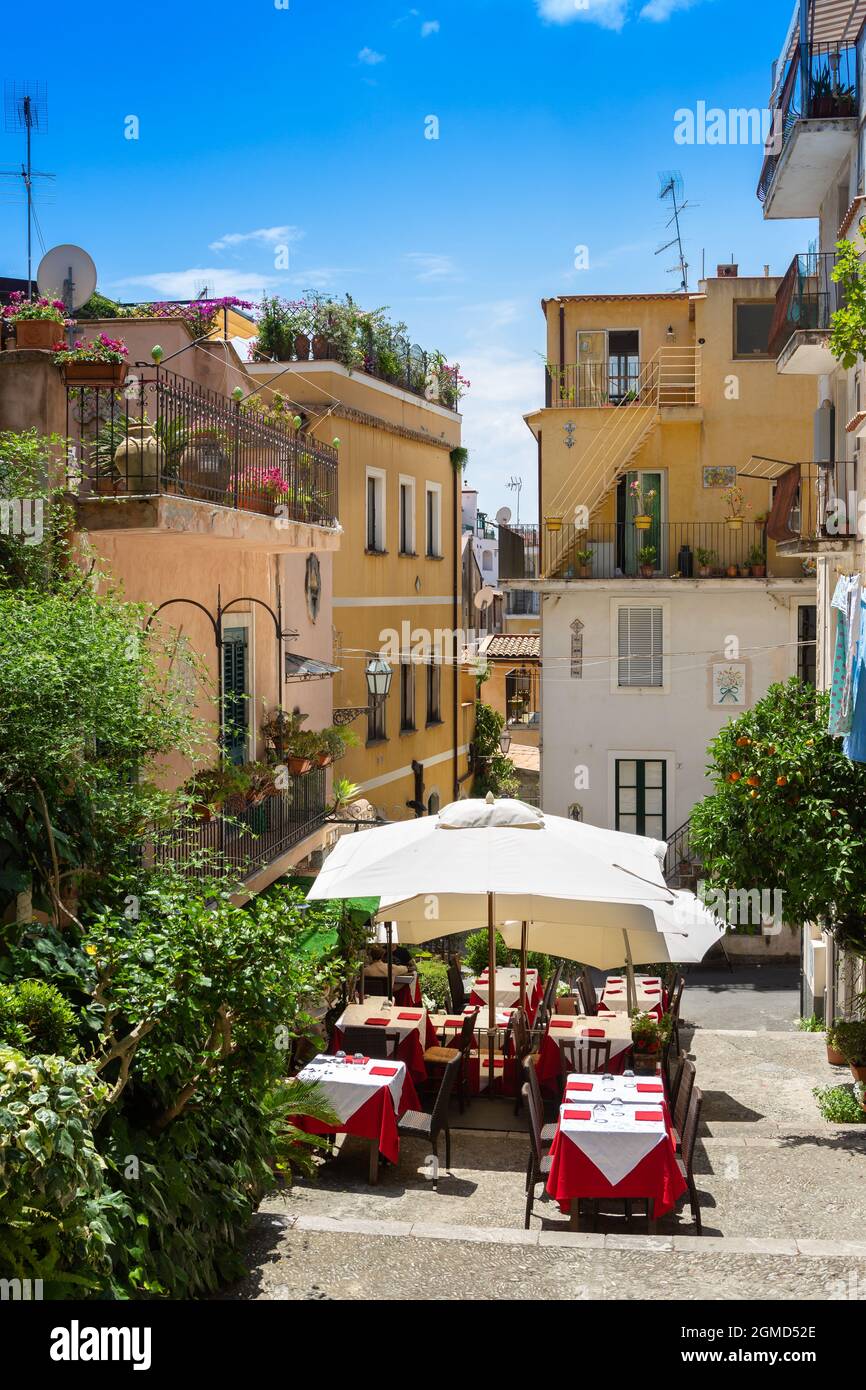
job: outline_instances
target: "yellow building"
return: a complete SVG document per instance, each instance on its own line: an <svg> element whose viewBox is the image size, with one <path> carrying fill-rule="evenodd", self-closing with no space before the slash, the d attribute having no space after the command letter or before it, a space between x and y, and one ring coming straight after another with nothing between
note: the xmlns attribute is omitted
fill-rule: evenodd
<svg viewBox="0 0 866 1390"><path fill-rule="evenodd" d="M473 680L455 661L461 625L461 472L449 455L460 443L460 414L420 393L329 359L286 363L251 363L249 369L264 400L279 391L302 416L313 438L327 444L339 439L341 546L334 560L334 660L342 670L335 683L335 718L353 729L361 741L340 764L339 775L354 781L385 819L401 819L435 809L462 794L468 783L468 755L474 727ZM383 654L393 674L389 695L381 705L371 708L366 671L371 658Z"/></svg>
<svg viewBox="0 0 866 1390"><path fill-rule="evenodd" d="M760 697L771 682L798 672L810 679L814 657L815 585L799 558L780 554L766 531L776 480L790 461L809 456L812 426L808 384L778 377L769 342L778 278L739 276L736 267L722 267L694 293L570 296L544 301L547 367L545 403L526 418L539 452L540 527L500 529L500 583L504 589L538 592L541 609L542 804L549 811L663 839L673 838L707 788L706 747L725 720Z"/></svg>

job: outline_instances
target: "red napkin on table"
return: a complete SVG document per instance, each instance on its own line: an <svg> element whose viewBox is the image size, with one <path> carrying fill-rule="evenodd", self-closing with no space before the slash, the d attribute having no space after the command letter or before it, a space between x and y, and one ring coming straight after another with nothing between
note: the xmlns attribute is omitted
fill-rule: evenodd
<svg viewBox="0 0 866 1390"><path fill-rule="evenodd" d="M550 1023L550 1028L571 1028L571 1019L561 1019L563 1020L552 1019Z"/></svg>
<svg viewBox="0 0 866 1390"><path fill-rule="evenodd" d="M648 995L661 993L659 987L650 987L644 986L643 992Z"/></svg>
<svg viewBox="0 0 866 1390"><path fill-rule="evenodd" d="M594 1083L590 1082L568 1082L566 1088L567 1091L592 1091L594 1087Z"/></svg>
<svg viewBox="0 0 866 1390"><path fill-rule="evenodd" d="M370 1068L370 1076L392 1077L397 1074L398 1068L385 1066L378 1066Z"/></svg>
<svg viewBox="0 0 866 1390"><path fill-rule="evenodd" d="M580 1035L582 1037L589 1037L604 1038L606 1035L603 1029L591 1028L582 1029Z"/></svg>
<svg viewBox="0 0 866 1390"><path fill-rule="evenodd" d="M622 977L607 977L607 985L622 985Z"/></svg>
<svg viewBox="0 0 866 1390"><path fill-rule="evenodd" d="M663 1087L661 1084L647 1083L638 1083L636 1089L639 1093L663 1093Z"/></svg>
<svg viewBox="0 0 866 1390"><path fill-rule="evenodd" d="M603 993L610 995L619 995L623 992L620 986L615 988L607 988Z"/></svg>
<svg viewBox="0 0 866 1390"><path fill-rule="evenodd" d="M402 1020L419 1021L422 1016L420 1013L412 1012L402 1012L397 1015L398 1019Z"/></svg>
<svg viewBox="0 0 866 1390"><path fill-rule="evenodd" d="M635 1112L635 1121L658 1122L662 1120L664 1115L659 1111L643 1111L639 1110Z"/></svg>
<svg viewBox="0 0 866 1390"><path fill-rule="evenodd" d="M445 1026L458 1028L462 1028L463 1021L463 1017L458 1018L446 1018L445 1022Z"/></svg>
<svg viewBox="0 0 866 1390"><path fill-rule="evenodd" d="M365 1020L365 1025L378 1026L386 1026L391 1020L385 1017L377 1017L370 1017Z"/></svg>
<svg viewBox="0 0 866 1390"><path fill-rule="evenodd" d="M566 1109L563 1113L563 1118L570 1120L587 1120L591 1119L591 1112L587 1110L570 1110Z"/></svg>

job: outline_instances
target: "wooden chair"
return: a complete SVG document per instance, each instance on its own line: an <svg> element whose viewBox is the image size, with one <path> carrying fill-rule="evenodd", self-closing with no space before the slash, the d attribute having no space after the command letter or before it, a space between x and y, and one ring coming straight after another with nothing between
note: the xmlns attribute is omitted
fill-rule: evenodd
<svg viewBox="0 0 866 1390"><path fill-rule="evenodd" d="M446 1064L431 1113L409 1110L398 1121L398 1134L402 1137L425 1139L430 1143L438 1166L438 1136L444 1131L445 1137L445 1168L450 1171L451 1159L451 1148L448 1106L453 1088L457 1080L461 1059L459 1055ZM438 1169L435 1173L433 1185L435 1191L438 1184Z"/></svg>
<svg viewBox="0 0 866 1390"><path fill-rule="evenodd" d="M685 978L680 975L670 996L669 1012L671 1017L671 1033L676 1053L679 1054L681 1048L679 1030L681 1001L685 985Z"/></svg>
<svg viewBox="0 0 866 1390"><path fill-rule="evenodd" d="M531 1035L526 1015L524 1011L518 1008L512 1013L510 1021L510 1048L503 1047L503 1051L506 1057L513 1056L517 1077L523 1069L524 1059L531 1054ZM515 1115L519 1113L521 1102L521 1087L519 1081L516 1087L514 1110Z"/></svg>
<svg viewBox="0 0 866 1390"><path fill-rule="evenodd" d="M440 1043L426 1049L424 1053L424 1062L428 1068L441 1066L446 1068L456 1058L460 1063L458 1079L458 1096L461 1114L463 1113L468 1095L468 1060L472 1048L473 1038L478 1016L477 1008L473 1013L467 1014L463 1017L460 1032L454 1035L449 1043L444 1028Z"/></svg>
<svg viewBox="0 0 866 1390"><path fill-rule="evenodd" d="M584 1074L603 1073L609 1065L611 1049L611 1039L578 1038L563 1040L560 1044L560 1069L563 1092L568 1075L572 1073Z"/></svg>
<svg viewBox="0 0 866 1390"><path fill-rule="evenodd" d="M557 997L555 1001L554 1010L554 1015L561 1015L576 1016L577 1012L577 1004L575 998L571 995Z"/></svg>
<svg viewBox="0 0 866 1390"><path fill-rule="evenodd" d="M681 1173L687 1183L692 1217L696 1228L696 1234L702 1234L700 1204L694 1178L693 1168L694 1152L703 1098L700 1088L694 1087L691 1092L682 1138L681 1153L676 1160Z"/></svg>
<svg viewBox="0 0 866 1390"><path fill-rule="evenodd" d="M598 1011L598 1001L595 988L588 970L585 966L578 980L580 993L583 1004L583 1012L589 1016L595 1016Z"/></svg>
<svg viewBox="0 0 866 1390"><path fill-rule="evenodd" d="M462 975L458 965L453 962L448 966L447 977L454 1013L462 1013L468 1002L466 994Z"/></svg>
<svg viewBox="0 0 866 1390"><path fill-rule="evenodd" d="M351 1055L358 1053L377 1059L384 1059L394 1055L402 1037L398 1031L389 1031L385 1028L374 1026L349 1026L343 1030L342 1050Z"/></svg>
<svg viewBox="0 0 866 1390"><path fill-rule="evenodd" d="M545 1148L542 1138L542 1124L543 1114L539 1113L530 1083L524 1083L521 1094L527 1105L530 1119L530 1146L526 1176L526 1184L525 1229L529 1229L532 1209L535 1197L535 1189L539 1182L546 1179L551 1169L551 1158Z"/></svg>
<svg viewBox="0 0 866 1390"><path fill-rule="evenodd" d="M682 1065L682 1071L675 1101L672 1122L673 1132L672 1136L677 1150L682 1151L682 1143L689 1106L696 1075L696 1068L692 1061L684 1057Z"/></svg>
<svg viewBox="0 0 866 1390"><path fill-rule="evenodd" d="M551 1144L557 1127L555 1122L544 1123L544 1102L539 1080L537 1074L537 1058L531 1054L523 1059L523 1066L529 1087L534 1096L537 1111L542 1120L541 1131L542 1144ZM520 1095L522 1101L522 1087Z"/></svg>
<svg viewBox="0 0 866 1390"><path fill-rule="evenodd" d="M663 1080L667 1088L668 1102L671 1114L673 1113L687 1055L682 1051L672 1067L669 1060L669 1069L667 1073L663 1073Z"/></svg>

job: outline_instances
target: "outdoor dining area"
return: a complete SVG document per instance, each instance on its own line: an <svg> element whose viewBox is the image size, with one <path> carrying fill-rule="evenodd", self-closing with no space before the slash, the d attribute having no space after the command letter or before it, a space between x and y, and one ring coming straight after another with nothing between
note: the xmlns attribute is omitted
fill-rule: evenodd
<svg viewBox="0 0 866 1390"><path fill-rule="evenodd" d="M460 1129L469 1107L475 1132L485 1127L484 1115L506 1108L526 1135L525 1228L535 1219L573 1228L613 1203L629 1224L636 1215L650 1228L687 1198L696 1234L702 1230L693 1163L702 1099L693 1064L680 1046L680 1019L685 982L679 966L699 961L719 938L723 926L692 896L667 889L656 842L546 816L521 802L488 799L445 806L438 816L383 827L341 840L310 891L310 898L374 899L385 949L373 944L319 1053L297 1073L331 1111L331 1123L308 1116L295 1121L303 1130L332 1137L337 1165L342 1135L365 1141L369 1149L368 1181L375 1185L383 1166L418 1165L418 1147L404 1151L401 1140L419 1140L434 1191L442 1174L460 1173ZM460 938L487 918L489 964L475 974L463 967L456 951L449 956L445 1010L426 1003L410 949L434 938ZM545 952L553 967L545 978L527 962L530 952ZM497 948L504 941L518 964L497 963Z"/></svg>

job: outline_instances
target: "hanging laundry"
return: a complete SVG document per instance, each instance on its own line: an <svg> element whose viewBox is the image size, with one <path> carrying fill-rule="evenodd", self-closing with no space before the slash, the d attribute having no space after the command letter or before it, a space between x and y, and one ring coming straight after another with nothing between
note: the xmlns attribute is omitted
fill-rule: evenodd
<svg viewBox="0 0 866 1390"><path fill-rule="evenodd" d="M852 727L854 704L853 695L855 670L860 643L861 575L841 575L830 603L838 612L836 638L830 697L830 713L828 727L830 733L839 737L849 733Z"/></svg>
<svg viewBox="0 0 866 1390"><path fill-rule="evenodd" d="M844 738L843 751L853 761L866 762L866 599L861 599L859 624L857 628L858 634L858 648L853 675L852 692L852 705L853 711L851 732Z"/></svg>

